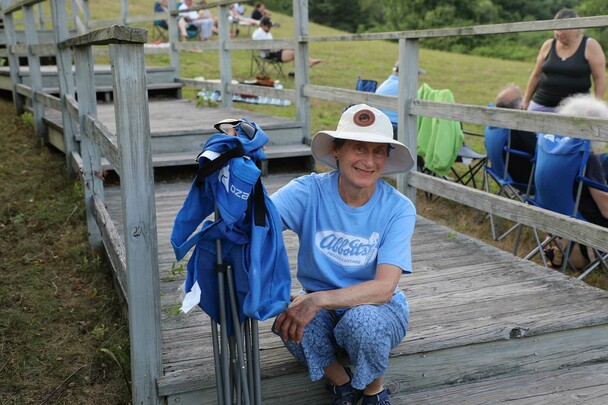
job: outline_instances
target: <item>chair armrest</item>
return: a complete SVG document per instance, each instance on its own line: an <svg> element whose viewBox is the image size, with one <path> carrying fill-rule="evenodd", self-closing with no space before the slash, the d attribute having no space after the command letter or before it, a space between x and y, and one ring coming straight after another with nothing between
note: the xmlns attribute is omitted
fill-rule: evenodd
<svg viewBox="0 0 608 405"><path fill-rule="evenodd" d="M577 177L577 180L581 181L586 185L589 187L600 190L601 191L608 192L608 185L596 182L586 177Z"/></svg>

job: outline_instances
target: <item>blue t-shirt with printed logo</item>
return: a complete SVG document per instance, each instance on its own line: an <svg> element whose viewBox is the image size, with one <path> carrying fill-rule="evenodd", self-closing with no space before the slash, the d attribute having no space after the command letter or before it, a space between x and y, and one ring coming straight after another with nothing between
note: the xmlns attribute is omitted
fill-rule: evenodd
<svg viewBox="0 0 608 405"><path fill-rule="evenodd" d="M372 197L365 205L356 208L348 206L338 194L338 171L328 173L308 175L295 179L270 197L279 211L284 228L290 229L298 235L300 244L298 255L297 278L305 290L317 291L341 288L374 279L376 270L378 264L390 264L401 268L403 273L412 273L410 240L414 229L416 213L412 202L383 180L378 180Z"/></svg>

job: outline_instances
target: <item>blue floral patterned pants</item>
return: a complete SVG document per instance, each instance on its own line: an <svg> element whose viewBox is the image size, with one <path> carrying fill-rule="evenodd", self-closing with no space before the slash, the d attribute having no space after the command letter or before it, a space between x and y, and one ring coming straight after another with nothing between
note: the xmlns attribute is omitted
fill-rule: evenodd
<svg viewBox="0 0 608 405"><path fill-rule="evenodd" d="M336 361L336 354L340 349L344 349L348 355L355 369L351 381L352 386L357 389L363 389L375 379L384 375L386 371L390 350L398 345L405 336L408 325L408 306L402 293L394 295L391 302L380 305L361 305L349 309L332 311L321 310L305 328L302 342L297 344L290 340L286 341L281 337L286 347L299 362L308 367L311 380L315 381L321 379L324 375L324 368Z"/></svg>

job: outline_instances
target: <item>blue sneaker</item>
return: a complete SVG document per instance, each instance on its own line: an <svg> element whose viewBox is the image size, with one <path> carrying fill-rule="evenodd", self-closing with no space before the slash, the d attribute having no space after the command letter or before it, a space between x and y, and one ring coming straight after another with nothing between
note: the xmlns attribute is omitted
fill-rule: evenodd
<svg viewBox="0 0 608 405"><path fill-rule="evenodd" d="M379 393L375 395L367 396L369 395L363 395L363 400L361 405L390 405L389 396L389 390L385 389Z"/></svg>
<svg viewBox="0 0 608 405"><path fill-rule="evenodd" d="M350 382L339 386L331 386L330 390L331 390L334 395L331 402L331 405L356 405L362 396L362 391L353 388Z"/></svg>
<svg viewBox="0 0 608 405"><path fill-rule="evenodd" d="M355 389L351 384L350 379L349 382L345 384L338 386L331 385L327 385L326 388L334 394L331 405L354 405L358 403L363 394L362 390ZM352 374L350 368L344 367L345 370L349 377L352 378Z"/></svg>

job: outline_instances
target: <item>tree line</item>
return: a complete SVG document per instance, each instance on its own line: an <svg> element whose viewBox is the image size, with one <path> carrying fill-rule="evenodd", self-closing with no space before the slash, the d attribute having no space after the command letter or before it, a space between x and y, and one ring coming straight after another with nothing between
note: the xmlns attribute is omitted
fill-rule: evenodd
<svg viewBox="0 0 608 405"><path fill-rule="evenodd" d="M582 17L608 14L608 1L603 0L407 0L309 0L309 18L316 23L353 33L370 32L398 31L478 25L553 19L556 13L563 8L573 8ZM516 60L534 60L541 44L552 33L546 32L512 34L451 38L428 39L420 42L422 47L462 53ZM292 2L283 0L265 0L268 9L290 14L292 10ZM588 29L586 34L598 40L604 49L608 51L608 29Z"/></svg>

